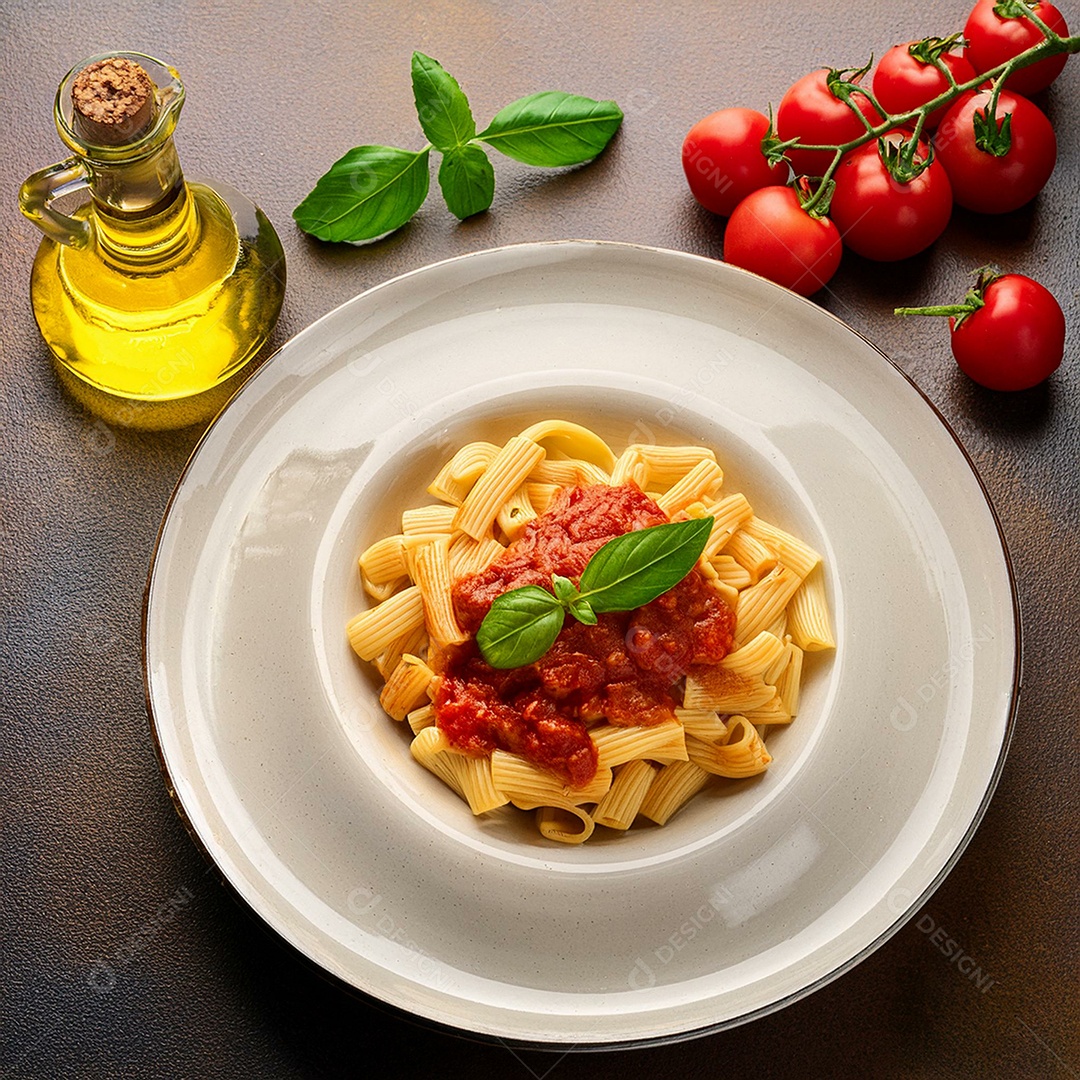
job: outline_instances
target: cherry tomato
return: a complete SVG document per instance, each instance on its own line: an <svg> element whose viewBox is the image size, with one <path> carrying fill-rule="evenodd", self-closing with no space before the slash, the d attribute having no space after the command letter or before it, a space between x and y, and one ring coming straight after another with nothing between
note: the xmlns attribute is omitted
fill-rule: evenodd
<svg viewBox="0 0 1080 1080"><path fill-rule="evenodd" d="M1038 107L1023 97L1005 90L1000 93L996 114L999 119L1011 113L1010 148L1002 157L977 147L975 133L975 113L987 109L991 94L987 90L965 94L949 108L934 137L934 146L951 182L955 203L981 213L1005 213L1017 209L1035 197L1049 179L1056 161L1056 138L1051 123Z"/></svg>
<svg viewBox="0 0 1080 1080"><path fill-rule="evenodd" d="M751 193L734 210L725 229L723 257L729 263L752 271L808 297L829 281L838 267L842 252L841 240L835 225L827 217L815 218L804 210L795 191L788 186L768 186Z"/></svg>
<svg viewBox="0 0 1080 1080"><path fill-rule="evenodd" d="M862 256L879 261L893 261L910 257L925 249L942 234L951 216L953 200L948 176L940 163L935 159L909 182L902 183L893 176L883 161L877 139L845 154L834 175L836 186L830 206L830 215L839 230L845 245ZM885 141L896 147L905 138L905 132L890 132ZM924 162L930 152L927 144L920 144L918 158Z"/></svg>
<svg viewBox="0 0 1080 1080"><path fill-rule="evenodd" d="M853 110L833 95L827 84L828 69L820 69L801 78L789 88L782 98L776 114L776 132L780 139L786 140L797 137L803 142L812 145L842 144L858 136L867 129ZM797 175L822 176L832 160L833 152L792 149L787 154ZM853 104L874 124L882 119L869 101L860 92L852 95Z"/></svg>
<svg viewBox="0 0 1080 1080"><path fill-rule="evenodd" d="M788 169L785 163L770 166L761 150L761 143L769 128L769 121L761 112L745 108L728 108L710 114L692 127L683 144L682 161L685 174L694 198L709 211L726 216L730 215L738 203L754 190L765 186L781 184L787 179Z"/></svg>
<svg viewBox="0 0 1080 1080"><path fill-rule="evenodd" d="M1053 295L1037 281L1019 274L1006 274L992 280L983 291L984 306L959 321L950 318L952 351L961 369L974 380L989 389L1012 391L1026 389L1041 383L1058 368L1063 358L1066 329L1064 314Z"/></svg>
<svg viewBox="0 0 1080 1080"><path fill-rule="evenodd" d="M917 58L908 50L918 42L910 42L890 48L881 59L874 73L872 87L874 95L882 107L893 114L902 114L917 108L949 89L950 84L945 74L932 64L928 64ZM946 52L941 55L941 61L952 74L958 84L975 79L976 71L963 54L955 52ZM942 106L930 113L925 122L925 130L933 130L947 111L947 106Z"/></svg>
<svg viewBox="0 0 1080 1080"><path fill-rule="evenodd" d="M965 25L964 35L968 42L967 56L977 73L984 73L1044 40L1044 35L1035 23L1025 18L1002 18L993 11L997 0L978 0ZM1060 54L1021 69L1012 74L1007 81L1008 88L1021 94L1030 95L1049 86L1061 72L1067 60L1067 54ZM1068 36L1068 28L1060 11L1052 3L1036 3L1032 12L1060 36Z"/></svg>

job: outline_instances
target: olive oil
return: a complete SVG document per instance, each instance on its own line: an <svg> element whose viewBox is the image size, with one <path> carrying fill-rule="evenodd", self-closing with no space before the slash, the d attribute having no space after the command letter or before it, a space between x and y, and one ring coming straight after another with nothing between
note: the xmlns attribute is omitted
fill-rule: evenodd
<svg viewBox="0 0 1080 1080"><path fill-rule="evenodd" d="M57 98L57 124L63 140L82 154L29 179L23 189L23 209L46 233L34 262L30 286L34 312L63 384L75 398L110 423L142 428L174 428L202 421L215 414L246 376L246 368L273 328L283 300L285 280L283 250L270 222L247 198L225 185L184 181L171 137L183 92L175 72L139 55L140 67L170 78L164 93L157 85L158 105L149 129L108 146L90 119L82 125L102 141L90 144L68 104L64 82ZM72 175L90 190L91 199L67 218L48 206Z"/></svg>

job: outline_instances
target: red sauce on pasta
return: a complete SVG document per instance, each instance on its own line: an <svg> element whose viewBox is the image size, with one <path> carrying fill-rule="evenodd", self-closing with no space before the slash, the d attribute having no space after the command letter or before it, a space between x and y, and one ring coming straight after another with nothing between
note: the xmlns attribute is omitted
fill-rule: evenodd
<svg viewBox="0 0 1080 1080"><path fill-rule="evenodd" d="M587 733L587 722L604 716L614 726L651 725L673 718L676 701L673 690L692 665L718 663L732 648L735 617L719 593L696 568L672 590L636 611L602 614L594 627L568 617L552 649L535 663L517 669L497 670L484 663L473 640L447 651L438 661L441 675L434 700L438 726L457 749L485 756L497 748L513 752L581 787L594 777L597 765L595 748ZM457 582L452 589L455 612L462 628L474 634L496 595L531 583L550 589L552 572L577 580L591 556L608 540L623 533L667 522L668 516L633 484L615 487L594 485L560 491L548 512L530 522L502 556L486 570Z"/></svg>

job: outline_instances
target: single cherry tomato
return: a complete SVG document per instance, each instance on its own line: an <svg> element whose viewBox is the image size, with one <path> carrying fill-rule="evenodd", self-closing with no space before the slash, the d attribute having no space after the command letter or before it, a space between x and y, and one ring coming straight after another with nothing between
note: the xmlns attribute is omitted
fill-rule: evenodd
<svg viewBox="0 0 1080 1080"><path fill-rule="evenodd" d="M845 143L857 137L867 129L854 110L832 94L827 83L828 69L820 69L801 78L789 88L782 98L776 114L776 133L781 140L796 138L809 145L828 145ZM797 175L822 176L832 160L833 152L792 149L786 153ZM852 93L852 102L872 125L882 119L872 104L860 93Z"/></svg>
<svg viewBox="0 0 1080 1080"><path fill-rule="evenodd" d="M1038 107L1020 95L1003 90L997 103L996 116L999 121L1011 113L1007 151L1000 156L977 145L976 114L986 112L992 93L986 90L965 94L952 105L941 122L933 140L938 157L948 174L956 204L981 213L1006 213L1025 205L1045 186L1054 168L1057 151L1056 138L1050 121Z"/></svg>
<svg viewBox="0 0 1080 1080"><path fill-rule="evenodd" d="M761 149L761 143L769 128L769 121L761 112L745 108L728 108L710 114L693 126L685 138L682 149L682 165L693 196L702 206L714 213L729 216L740 201L753 191L765 186L783 184L789 173L785 163L770 166Z"/></svg>
<svg viewBox="0 0 1080 1080"><path fill-rule="evenodd" d="M873 76L872 89L879 104L891 114L902 114L918 108L949 89L951 84L945 74L933 64L925 62L911 50L919 51L924 42L911 42L890 48L881 59ZM975 79L976 71L961 52L948 51L940 53L940 59L958 84ZM929 114L924 124L925 130L933 130L944 116L948 106L941 106Z"/></svg>
<svg viewBox="0 0 1080 1080"><path fill-rule="evenodd" d="M969 377L989 389L1011 391L1027 389L1041 383L1058 368L1063 358L1066 327L1063 311L1050 291L1029 277L1017 274L1004 274L986 285L983 295L984 305L962 319L950 318L952 352L960 367Z"/></svg>
<svg viewBox="0 0 1080 1080"><path fill-rule="evenodd" d="M934 159L906 183L898 180L883 159L879 140L874 140L844 155L834 175L836 183L829 211L845 245L862 256L879 261L893 261L910 257L930 246L943 232L950 219L953 202L949 179L940 163ZM893 131L883 139L885 150L895 153L906 137L906 132ZM912 171L927 161L930 151L928 144L920 142ZM902 159L896 168L903 170Z"/></svg>
<svg viewBox="0 0 1080 1080"><path fill-rule="evenodd" d="M812 216L804 210L795 191L788 186L768 186L751 193L736 207L727 224L724 236L723 258L729 263L752 271L808 297L829 281L838 267L843 250L837 228L829 218Z"/></svg>
<svg viewBox="0 0 1080 1080"><path fill-rule="evenodd" d="M967 56L978 74L986 72L1043 41L1045 36L1036 24L1027 18L1001 18L994 10L998 0L978 0L968 18L963 35L968 40ZM1063 53L1018 70L1008 77L1007 85L1010 90L1026 95L1032 94L1049 86L1058 77L1065 65L1068 55ZM1046 23L1049 28L1061 36L1069 36L1066 22L1060 11L1052 4L1043 2L1034 4L1033 14Z"/></svg>

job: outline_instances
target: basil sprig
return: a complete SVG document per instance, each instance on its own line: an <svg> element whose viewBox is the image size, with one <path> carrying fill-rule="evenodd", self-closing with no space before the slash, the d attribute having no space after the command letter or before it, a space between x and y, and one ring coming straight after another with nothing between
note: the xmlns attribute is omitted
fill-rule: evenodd
<svg viewBox="0 0 1080 1080"><path fill-rule="evenodd" d="M335 162L292 213L300 229L321 239L361 244L380 239L409 221L427 198L429 152L434 149L443 155L437 176L447 208L461 220L488 209L494 199L495 175L484 144L518 161L539 167L566 167L588 162L604 149L621 124L624 115L614 101L602 101L552 90L520 98L499 111L485 130L478 132L468 100L457 81L435 60L417 51L412 58L412 81L417 117L429 144L416 152L388 146L357 146Z"/></svg>
<svg viewBox="0 0 1080 1080"><path fill-rule="evenodd" d="M596 552L585 567L577 587L566 577L552 574L552 593L534 584L510 590L495 598L475 637L484 660L494 668L505 669L528 665L543 656L555 641L568 613L582 623L595 624L599 613L633 610L650 602L677 585L693 569L709 537L714 520L712 516L650 527L613 538Z"/></svg>

